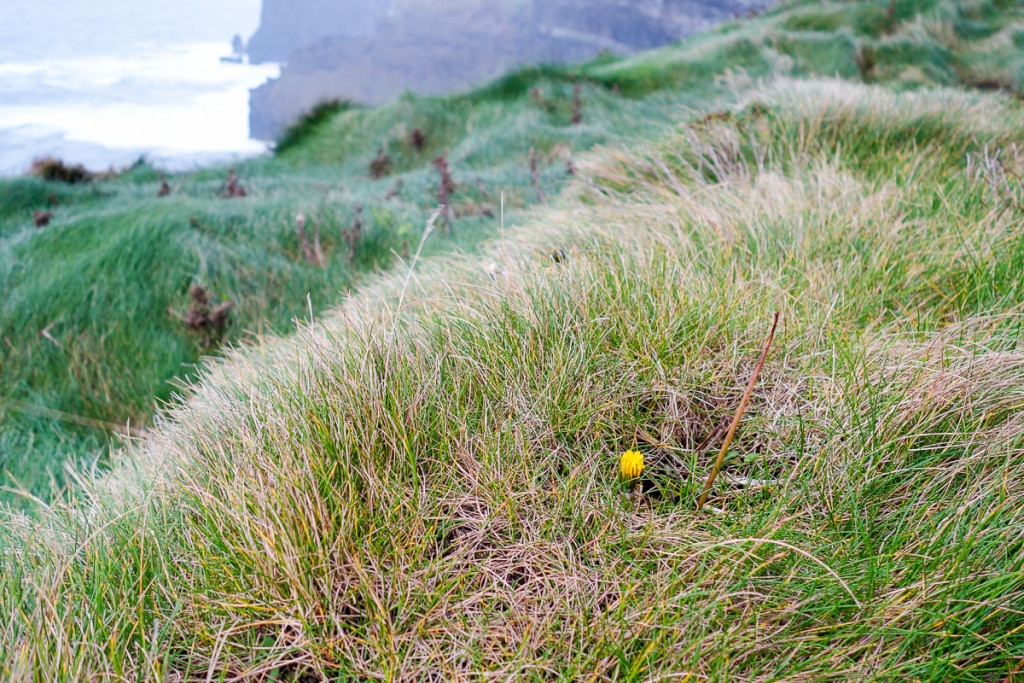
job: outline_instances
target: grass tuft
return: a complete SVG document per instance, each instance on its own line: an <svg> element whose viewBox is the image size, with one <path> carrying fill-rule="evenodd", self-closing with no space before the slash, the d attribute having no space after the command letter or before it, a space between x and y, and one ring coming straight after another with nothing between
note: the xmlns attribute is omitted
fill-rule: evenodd
<svg viewBox="0 0 1024 683"><path fill-rule="evenodd" d="M316 105L296 122L287 128L276 143L275 147L276 153L284 153L298 145L303 141L311 138L322 128L325 123L339 114L354 108L353 103L337 100L327 100Z"/></svg>

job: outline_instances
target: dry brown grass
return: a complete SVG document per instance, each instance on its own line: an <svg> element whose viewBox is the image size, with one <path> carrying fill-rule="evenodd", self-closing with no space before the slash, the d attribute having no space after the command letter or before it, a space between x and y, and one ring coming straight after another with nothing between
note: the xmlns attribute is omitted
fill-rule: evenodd
<svg viewBox="0 0 1024 683"><path fill-rule="evenodd" d="M31 167L31 173L46 180L75 184L85 182L93 179L94 175L86 170L83 165L73 165L67 164L61 160L50 157L34 160Z"/></svg>

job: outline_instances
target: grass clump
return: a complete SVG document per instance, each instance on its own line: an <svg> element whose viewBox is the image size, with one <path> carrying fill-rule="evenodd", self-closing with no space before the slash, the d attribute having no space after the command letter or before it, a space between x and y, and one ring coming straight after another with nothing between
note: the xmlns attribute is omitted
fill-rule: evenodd
<svg viewBox="0 0 1024 683"><path fill-rule="evenodd" d="M328 100L315 105L296 122L287 128L281 135L280 139L276 141L275 150L282 154L305 140L313 136L322 128L325 123L339 114L355 107L351 102L336 100Z"/></svg>

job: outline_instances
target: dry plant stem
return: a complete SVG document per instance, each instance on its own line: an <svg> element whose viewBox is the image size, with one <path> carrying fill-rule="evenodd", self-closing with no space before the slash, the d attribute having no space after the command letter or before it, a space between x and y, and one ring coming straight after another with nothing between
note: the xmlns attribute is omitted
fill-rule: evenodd
<svg viewBox="0 0 1024 683"><path fill-rule="evenodd" d="M313 246L313 253L317 266L323 268L325 264L325 260L321 244L321 220L319 216L316 221L316 227Z"/></svg>
<svg viewBox="0 0 1024 683"><path fill-rule="evenodd" d="M455 190L455 185L451 175L447 157L447 153L438 156L432 163L438 171L440 176L439 189L439 203L443 208L443 216L445 220L445 229L444 233L446 236L450 235L451 211L449 204L449 197Z"/></svg>
<svg viewBox="0 0 1024 683"><path fill-rule="evenodd" d="M479 177L477 177L475 183L476 181L477 186L484 196L489 203L494 203L494 199L486 189Z"/></svg>
<svg viewBox="0 0 1024 683"><path fill-rule="evenodd" d="M329 195L329 191L325 191L324 195L318 208L316 220L316 227L314 239L313 250L317 265L322 268L326 266L326 262L321 243L321 232L323 211Z"/></svg>
<svg viewBox="0 0 1024 683"><path fill-rule="evenodd" d="M309 242L305 229L305 216L300 214L297 218L297 233L300 239L301 250L306 261L311 265L316 265L316 259L312 247Z"/></svg>
<svg viewBox="0 0 1024 683"><path fill-rule="evenodd" d="M751 396L757 379L762 369L771 346L773 342L779 319L781 313L775 312L773 326L764 347L758 363L751 377L723 444L714 464L697 505L697 511L700 512L705 504L715 480L721 469L725 456L734 437L747 404Z"/></svg>
<svg viewBox="0 0 1024 683"><path fill-rule="evenodd" d="M354 210L353 225L347 233L350 248L349 253L349 260L353 261L356 255L357 244L363 232L363 224L361 218L362 211L363 209L361 205L355 205Z"/></svg>
<svg viewBox="0 0 1024 683"><path fill-rule="evenodd" d="M572 116L571 121L572 125L579 125L582 121L583 117L582 112L583 104L581 95L582 93L582 85L578 82L574 84L572 104Z"/></svg>
<svg viewBox="0 0 1024 683"><path fill-rule="evenodd" d="M540 181L537 157L535 148L531 148L530 153L530 165L533 182L540 201L543 205L547 203Z"/></svg>

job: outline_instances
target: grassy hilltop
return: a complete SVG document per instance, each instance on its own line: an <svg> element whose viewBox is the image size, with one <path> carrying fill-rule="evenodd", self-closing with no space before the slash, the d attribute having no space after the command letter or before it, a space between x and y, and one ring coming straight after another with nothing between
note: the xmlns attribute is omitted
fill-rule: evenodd
<svg viewBox="0 0 1024 683"><path fill-rule="evenodd" d="M276 157L239 166L245 199L216 199L224 169L172 178L173 196L157 199L155 172L142 166L115 178L69 188L31 179L1 182L2 386L11 407L0 422L6 470L52 504L8 514L0 539L0 678L15 680L717 680L847 680L1012 681L1024 678L1024 288L1024 106L1024 7L1018 2L796 2L652 53L565 69L531 68L450 99L405 97L387 108L330 110L294 129ZM107 438L99 423L147 422L174 377L196 384L96 474L79 475L66 500L52 496L46 471L95 461ZM220 361L189 369L208 348L166 309L185 310L193 282L236 304L222 342L238 344ZM783 323L708 509L696 514L693 505L777 309ZM422 234L436 204L434 158L446 148L457 186L452 236ZM643 497L624 496L616 477L618 455L633 446L647 458ZM324 226L326 267L307 264L294 227L298 210ZM359 203L366 228L353 260L340 239ZM37 231L25 218L55 193L52 225ZM539 206L528 163L532 147L549 205ZM571 125L572 85L582 78L583 122ZM373 180L367 171L383 144L391 174ZM493 205L503 191L508 207L502 229ZM426 135L424 150L410 142L416 126Z"/></svg>

